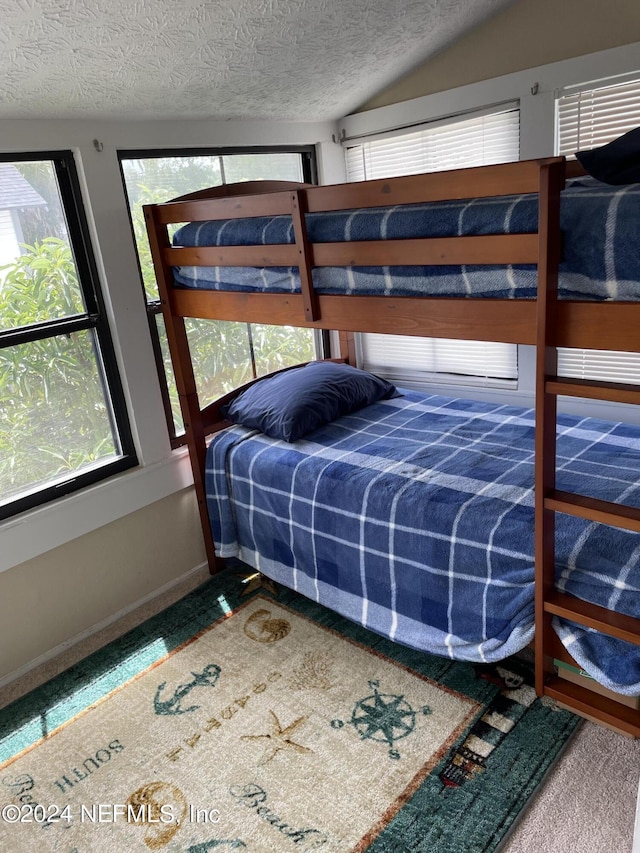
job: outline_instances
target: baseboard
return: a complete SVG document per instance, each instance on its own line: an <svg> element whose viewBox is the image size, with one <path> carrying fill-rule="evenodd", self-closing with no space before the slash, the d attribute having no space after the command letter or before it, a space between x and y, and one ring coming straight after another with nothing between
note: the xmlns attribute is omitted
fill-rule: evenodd
<svg viewBox="0 0 640 853"><path fill-rule="evenodd" d="M38 667L49 662L58 656L66 652L74 646L85 641L96 634L108 628L138 609L147 605L155 599L168 593L173 589L201 575L203 584L210 576L208 564L203 562L177 578L172 580L106 618L79 633L22 666L18 669L0 678L0 690L6 687L31 672Z"/></svg>

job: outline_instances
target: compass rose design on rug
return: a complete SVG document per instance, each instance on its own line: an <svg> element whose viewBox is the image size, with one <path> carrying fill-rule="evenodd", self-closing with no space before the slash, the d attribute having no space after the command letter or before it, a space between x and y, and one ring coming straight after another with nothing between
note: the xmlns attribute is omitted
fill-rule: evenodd
<svg viewBox="0 0 640 853"><path fill-rule="evenodd" d="M395 742L409 736L415 730L416 711L410 706L403 695L383 693L378 689L380 685L379 681L369 681L369 687L375 692L355 703L350 722L362 740L371 740L388 743L389 749L389 757L396 760L401 758L399 751L393 747ZM419 710L426 716L432 713L431 707L425 705ZM343 728L344 722L336 719L330 724L335 728Z"/></svg>

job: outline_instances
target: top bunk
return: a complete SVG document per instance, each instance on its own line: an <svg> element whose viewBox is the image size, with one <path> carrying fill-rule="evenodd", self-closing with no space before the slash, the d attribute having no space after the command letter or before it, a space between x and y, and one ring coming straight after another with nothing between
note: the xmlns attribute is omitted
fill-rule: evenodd
<svg viewBox="0 0 640 853"><path fill-rule="evenodd" d="M577 164L560 157L329 186L266 182L229 185L195 193L167 203L144 207L162 303L172 316L277 324L355 332L373 332L536 344L539 313L548 314L547 301L554 302L550 343L569 347L640 351L640 257L636 247L640 228L640 185L610 186L585 175Z"/></svg>

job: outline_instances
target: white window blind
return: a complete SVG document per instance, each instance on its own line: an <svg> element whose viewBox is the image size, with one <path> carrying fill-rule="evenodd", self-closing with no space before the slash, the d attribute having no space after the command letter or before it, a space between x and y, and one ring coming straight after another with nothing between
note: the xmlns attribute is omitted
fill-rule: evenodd
<svg viewBox="0 0 640 853"><path fill-rule="evenodd" d="M640 384L640 356L635 353L559 348L558 361L558 374L564 376L585 379L628 382L636 384Z"/></svg>
<svg viewBox="0 0 640 853"><path fill-rule="evenodd" d="M411 131L398 131L349 143L345 153L348 181L383 178L514 161L519 159L519 109L512 104L500 109L438 121ZM362 334L360 338L361 361L364 368L395 381L416 387L438 381L453 384L495 385L512 384L517 378L517 345L499 343L372 334Z"/></svg>
<svg viewBox="0 0 640 853"><path fill-rule="evenodd" d="M568 156L578 151L599 147L640 125L640 72L620 78L569 88L557 94L557 153ZM640 382L640 354L605 351L558 348L558 375L570 377L636 383Z"/></svg>
<svg viewBox="0 0 640 853"><path fill-rule="evenodd" d="M356 145L351 145L346 151L348 181L368 180L508 162L519 159L519 111L516 107L497 112L436 122L413 132L393 133L363 141Z"/></svg>
<svg viewBox="0 0 640 853"><path fill-rule="evenodd" d="M557 100L557 154L568 156L580 150L586 150L601 146L640 125L640 71L633 79L599 84L596 89L592 86L572 87L559 93Z"/></svg>
<svg viewBox="0 0 640 853"><path fill-rule="evenodd" d="M442 381L445 373L447 384L467 384L472 376L476 385L502 385L505 381L517 378L517 347L511 344L476 341L374 334L361 335L361 350L363 367L378 375L393 381L402 381L409 386L419 386L427 382ZM479 364L483 372L479 375Z"/></svg>

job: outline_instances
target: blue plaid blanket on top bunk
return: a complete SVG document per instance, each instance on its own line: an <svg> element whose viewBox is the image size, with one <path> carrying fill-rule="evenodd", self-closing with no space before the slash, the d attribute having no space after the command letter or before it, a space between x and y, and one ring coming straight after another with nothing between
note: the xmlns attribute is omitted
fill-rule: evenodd
<svg viewBox="0 0 640 853"><path fill-rule="evenodd" d="M636 249L640 227L640 184L613 187L588 177L571 181L561 196L561 227L563 235L563 257L560 269L559 292L563 299L640 301L640 258ZM537 228L537 197L530 195L310 214L306 215L309 238L312 242L354 241L501 233L532 233ZM518 298L536 297L536 269L532 266L466 266L325 267L312 270L315 288L319 294L357 293L367 295ZM289 215L259 218L189 223L178 230L173 239L174 246L256 245L293 243L293 225ZM199 289L285 292L300 291L297 268L206 267L184 266L173 268L176 285Z"/></svg>
<svg viewBox="0 0 640 853"><path fill-rule="evenodd" d="M523 648L532 640L534 615L534 526L533 493L534 422L531 410L405 391L401 397L384 401L337 420L291 445L238 426L217 434L209 447L206 477L212 530L221 557L237 556L265 574L389 638L429 652L472 661L497 661ZM557 514L557 586L581 598L632 615L640 614L640 541L637 534ZM640 428L560 415L558 451L558 488L640 506ZM640 649L563 623L557 626L578 662L610 688L626 693L640 693Z"/></svg>

